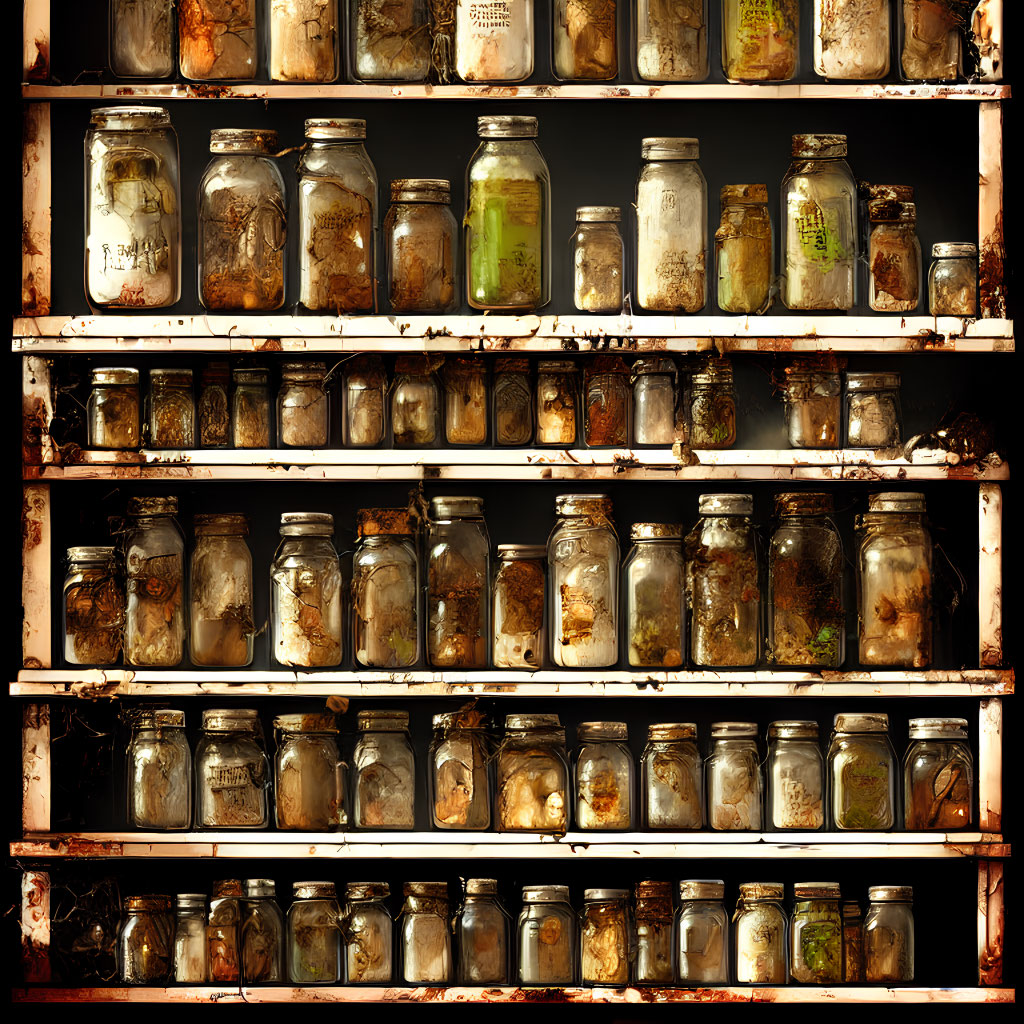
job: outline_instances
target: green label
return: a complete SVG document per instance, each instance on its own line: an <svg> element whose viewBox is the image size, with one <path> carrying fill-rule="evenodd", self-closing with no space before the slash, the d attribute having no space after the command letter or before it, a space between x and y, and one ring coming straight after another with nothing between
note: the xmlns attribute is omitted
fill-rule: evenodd
<svg viewBox="0 0 1024 1024"><path fill-rule="evenodd" d="M740 28L762 31L767 29L771 25L777 26L781 24L783 17L777 0L738 0L740 21Z"/></svg>
<svg viewBox="0 0 1024 1024"><path fill-rule="evenodd" d="M811 264L824 273L831 271L837 262L847 258L847 254L840 242L834 216L829 216L814 200L801 200L798 204L794 225L802 256Z"/></svg>

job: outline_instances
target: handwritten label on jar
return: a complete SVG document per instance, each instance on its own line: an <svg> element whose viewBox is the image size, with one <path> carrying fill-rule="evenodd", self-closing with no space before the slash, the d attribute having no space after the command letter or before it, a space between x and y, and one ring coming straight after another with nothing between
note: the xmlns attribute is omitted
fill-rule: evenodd
<svg viewBox="0 0 1024 1024"><path fill-rule="evenodd" d="M782 18L774 0L739 0L740 16L740 27L758 30L765 30L772 26L778 26Z"/></svg>
<svg viewBox="0 0 1024 1024"><path fill-rule="evenodd" d="M373 290L371 273L373 220L372 205L367 198L331 182L322 182L308 188L309 238L304 259L303 304L310 309L327 309L345 311L370 310L373 306Z"/></svg>
<svg viewBox="0 0 1024 1024"><path fill-rule="evenodd" d="M486 0L486 2L473 3L469 5L469 23L474 30L487 31L510 28L511 22L510 0Z"/></svg>
<svg viewBox="0 0 1024 1024"><path fill-rule="evenodd" d="M798 240L803 257L823 273L827 273L832 270L837 262L846 258L846 254L839 240L839 234L834 215L830 215L812 200L802 200L799 204L795 225Z"/></svg>

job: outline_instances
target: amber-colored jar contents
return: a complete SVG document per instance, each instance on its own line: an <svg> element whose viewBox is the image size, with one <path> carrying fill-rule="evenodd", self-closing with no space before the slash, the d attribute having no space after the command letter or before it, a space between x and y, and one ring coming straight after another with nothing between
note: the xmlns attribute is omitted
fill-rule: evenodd
<svg viewBox="0 0 1024 1024"><path fill-rule="evenodd" d="M271 0L269 26L269 76L273 81L288 82L334 82L338 75L338 0Z"/></svg>
<svg viewBox="0 0 1024 1024"><path fill-rule="evenodd" d="M179 0L179 61L182 78L204 81L245 80L255 78L258 70L257 26L257 0Z"/></svg>
<svg viewBox="0 0 1024 1024"><path fill-rule="evenodd" d="M69 665L112 665L117 663L121 652L125 605L123 586L117 577L113 546L73 547L67 550L68 570L63 589L64 609L64 659Z"/></svg>
<svg viewBox="0 0 1024 1024"><path fill-rule="evenodd" d="M227 448L231 442L231 432L229 390L231 375L229 364L225 361L216 361L210 363L200 371L200 390L197 408L199 443L200 448Z"/></svg>
<svg viewBox="0 0 1024 1024"><path fill-rule="evenodd" d="M495 668L541 668L546 644L545 617L545 576L546 550L544 546L498 544L498 566L493 587L493 639L492 660Z"/></svg>
<svg viewBox="0 0 1024 1024"><path fill-rule="evenodd" d="M972 822L974 764L967 733L967 720L959 718L919 718L910 720L909 737L910 741L904 761L904 806L905 828L909 831L944 830L953 831L966 829Z"/></svg>
<svg viewBox="0 0 1024 1024"><path fill-rule="evenodd" d="M505 357L495 359L493 385L493 425L494 443L503 446L525 446L531 443L533 436L533 420L534 404L530 381L530 359L523 357Z"/></svg>
<svg viewBox="0 0 1024 1024"><path fill-rule="evenodd" d="M87 405L88 437L89 447L119 450L136 449L140 446L140 416L139 371L133 368L97 368L92 370L92 386Z"/></svg>
<svg viewBox="0 0 1024 1024"><path fill-rule="evenodd" d="M269 371L264 368L247 368L233 370L234 391L232 405L232 428L233 444L235 448L271 448L271 404L269 386Z"/></svg>
<svg viewBox="0 0 1024 1024"><path fill-rule="evenodd" d="M148 417L149 447L163 449L186 449L194 447L195 433L195 407L192 388L193 373L192 369L152 369L150 373L150 391L148 399L149 412Z"/></svg>
<svg viewBox="0 0 1024 1024"><path fill-rule="evenodd" d="M920 243L916 233L916 206L913 202L869 201L868 210L871 227L869 243L869 304L872 310L883 312L914 312L919 306L922 275L922 259Z"/></svg>
<svg viewBox="0 0 1024 1024"><path fill-rule="evenodd" d="M218 983L239 983L241 970L241 934L242 902L246 894L240 879L217 880L213 884L213 895L208 916L206 933L207 947L207 981Z"/></svg>
<svg viewBox="0 0 1024 1024"><path fill-rule="evenodd" d="M119 930L117 941L117 958L120 981L127 984L150 985L163 985L174 977L174 941L175 925L170 896L152 895L148 896L130 896L125 901L126 920Z"/></svg>
<svg viewBox="0 0 1024 1024"><path fill-rule="evenodd" d="M585 440L588 447L625 447L629 444L632 396L630 384L629 369L621 357L610 355L597 355L588 363L584 376L585 410L584 426Z"/></svg>
<svg viewBox="0 0 1024 1024"><path fill-rule="evenodd" d="M487 367L480 358L449 357L445 362L443 370L446 441L453 445L483 445L487 439Z"/></svg>
<svg viewBox="0 0 1024 1024"><path fill-rule="evenodd" d="M563 80L582 80L607 81L615 78L618 71L617 48L617 0L555 0L552 25L553 43L553 58L552 69L556 78Z"/></svg>
<svg viewBox="0 0 1024 1024"><path fill-rule="evenodd" d="M536 387L536 444L542 446L555 446L570 447L575 444L577 435L577 367L571 360L542 360L538 365Z"/></svg>
<svg viewBox="0 0 1024 1024"><path fill-rule="evenodd" d="M715 235L719 306L723 312L762 314L771 304L772 282L772 227L767 205L767 186L762 184L725 185L720 192L721 221Z"/></svg>
<svg viewBox="0 0 1024 1024"><path fill-rule="evenodd" d="M690 446L695 449L723 449L731 447L736 442L736 407L733 386L733 370L730 362L726 358L715 359L708 359L700 371L693 374L690 414Z"/></svg>
<svg viewBox="0 0 1024 1024"><path fill-rule="evenodd" d="M779 82L791 80L798 72L800 39L800 0L723 0L722 51L722 64L725 76L731 82Z"/></svg>

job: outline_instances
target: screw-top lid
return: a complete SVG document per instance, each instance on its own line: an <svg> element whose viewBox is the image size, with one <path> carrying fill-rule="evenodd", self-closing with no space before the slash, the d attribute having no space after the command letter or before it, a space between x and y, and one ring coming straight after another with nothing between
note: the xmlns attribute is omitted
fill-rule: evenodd
<svg viewBox="0 0 1024 1024"><path fill-rule="evenodd" d="M296 383L323 383L327 373L326 363L321 361L284 362L281 366L281 381Z"/></svg>
<svg viewBox="0 0 1024 1024"><path fill-rule="evenodd" d="M336 715L330 713L295 713L278 715L273 720L273 729L288 733L335 733L339 732Z"/></svg>
<svg viewBox="0 0 1024 1024"><path fill-rule="evenodd" d="M795 739L799 738L816 739L819 733L818 723L814 721L797 720L799 721L776 721L769 724L768 735L770 739L780 738L787 739Z"/></svg>
<svg viewBox="0 0 1024 1024"><path fill-rule="evenodd" d="M115 106L94 109L91 113L91 124L95 129L137 131L157 128L170 127L171 123L169 112L165 107L141 106Z"/></svg>
<svg viewBox="0 0 1024 1024"><path fill-rule="evenodd" d="M732 364L726 357L705 359L697 372L693 373L691 378L693 386L704 386L732 384L734 377Z"/></svg>
<svg viewBox="0 0 1024 1024"><path fill-rule="evenodd" d="M242 732L261 733L258 710L249 708L230 708L228 709L207 709L202 712L202 730L208 732Z"/></svg>
<svg viewBox="0 0 1024 1024"><path fill-rule="evenodd" d="M346 362L344 370L345 387L350 391L359 391L372 388L376 389L381 387L386 381L386 372L381 357L373 354L362 354L354 357Z"/></svg>
<svg viewBox="0 0 1024 1024"><path fill-rule="evenodd" d="M833 899L837 900L841 898L840 883L836 882L794 882L794 898L798 900L811 899Z"/></svg>
<svg viewBox="0 0 1024 1024"><path fill-rule="evenodd" d="M926 510L926 503L925 494L918 492L883 492L876 494L869 495L868 506L870 512L881 512L911 514L923 514Z"/></svg>
<svg viewBox="0 0 1024 1024"><path fill-rule="evenodd" d="M579 742L611 741L626 742L628 738L627 724L623 722L612 722L597 721L579 723L577 729L577 737Z"/></svg>
<svg viewBox="0 0 1024 1024"><path fill-rule="evenodd" d="M516 544L498 544L497 553L499 559L505 561L536 560L546 558L546 547L542 545Z"/></svg>
<svg viewBox="0 0 1024 1024"><path fill-rule="evenodd" d="M868 887L868 895L870 902L912 902L913 896L913 890L912 886L880 885Z"/></svg>
<svg viewBox="0 0 1024 1024"><path fill-rule="evenodd" d="M391 201L395 203L415 202L441 204L445 205L451 202L451 185L449 179L421 178L393 179L390 186Z"/></svg>
<svg viewBox="0 0 1024 1024"><path fill-rule="evenodd" d="M591 888L584 891L584 898L585 902L628 900L630 893L628 889L596 888Z"/></svg>
<svg viewBox="0 0 1024 1024"><path fill-rule="evenodd" d="M845 919L854 919L861 917L861 907L857 901L843 901L841 908L842 917Z"/></svg>
<svg viewBox="0 0 1024 1024"><path fill-rule="evenodd" d="M576 373L578 369L577 363L572 360L566 360L559 359L555 360L540 360L537 365L538 373Z"/></svg>
<svg viewBox="0 0 1024 1024"><path fill-rule="evenodd" d="M172 898L168 895L153 894L155 895L135 895L127 897L124 902L127 913L148 912L161 912L170 913L172 906Z"/></svg>
<svg viewBox="0 0 1024 1024"><path fill-rule="evenodd" d="M487 730L490 726L490 720L487 714L473 707L469 707L455 712L450 712L434 715L432 719L432 725L434 729L443 730Z"/></svg>
<svg viewBox="0 0 1024 1024"><path fill-rule="evenodd" d="M331 513L309 512L290 512L281 514L280 536L322 536L329 537L333 534L334 518Z"/></svg>
<svg viewBox="0 0 1024 1024"><path fill-rule="evenodd" d="M660 137L649 137L642 140L642 158L649 161L666 160L694 160L699 159L699 139L695 138Z"/></svg>
<svg viewBox="0 0 1024 1024"><path fill-rule="evenodd" d="M679 895L681 900L724 900L725 888L724 880L719 879L691 879L680 881L679 886Z"/></svg>
<svg viewBox="0 0 1024 1024"><path fill-rule="evenodd" d="M576 220L583 223L598 222L606 222L617 223L621 221L621 208L616 206L581 206L576 208Z"/></svg>
<svg viewBox="0 0 1024 1024"><path fill-rule="evenodd" d="M767 184L734 184L721 187L720 198L721 205L751 205L766 204L768 200Z"/></svg>
<svg viewBox="0 0 1024 1024"><path fill-rule="evenodd" d="M302 881L293 883L293 894L295 899L336 899L336 884L331 881Z"/></svg>
<svg viewBox="0 0 1024 1024"><path fill-rule="evenodd" d="M838 733L888 733L888 715L883 713L839 713L834 716L834 731Z"/></svg>
<svg viewBox="0 0 1024 1024"><path fill-rule="evenodd" d="M507 714L505 720L505 731L562 731L562 726L558 714Z"/></svg>
<svg viewBox="0 0 1024 1024"><path fill-rule="evenodd" d="M227 536L247 535L249 531L249 521L247 515L240 513L198 513L193 516L193 525L196 533L204 535Z"/></svg>
<svg viewBox="0 0 1024 1024"><path fill-rule="evenodd" d="M933 244L932 253L933 258L977 258L978 248L975 243L949 242L942 242Z"/></svg>
<svg viewBox="0 0 1024 1024"><path fill-rule="evenodd" d="M267 897L274 897L276 894L276 885L274 879L258 878L248 879L244 881L246 896L250 898Z"/></svg>
<svg viewBox="0 0 1024 1024"><path fill-rule="evenodd" d="M697 734L697 727L695 723L655 723L648 726L648 740L654 742L660 742L690 740L696 740Z"/></svg>
<svg viewBox="0 0 1024 1024"><path fill-rule="evenodd" d="M67 548L67 559L69 563L86 564L104 564L111 561L115 550L113 546L81 546Z"/></svg>
<svg viewBox="0 0 1024 1024"><path fill-rule="evenodd" d="M745 901L769 900L775 901L784 899L784 882L746 882L739 885L740 898Z"/></svg>
<svg viewBox="0 0 1024 1024"><path fill-rule="evenodd" d="M675 360L670 357L642 357L634 361L631 367L631 375L634 380L643 375L670 375L674 377L678 374L678 368Z"/></svg>
<svg viewBox="0 0 1024 1024"><path fill-rule="evenodd" d="M173 516L177 514L178 508L177 498L173 496L145 497L133 496L128 499L126 507L127 516L136 517L163 516Z"/></svg>
<svg viewBox="0 0 1024 1024"><path fill-rule="evenodd" d="M390 895L390 885L386 882L347 882L345 888L345 899L352 900L383 899Z"/></svg>
<svg viewBox="0 0 1024 1024"><path fill-rule="evenodd" d="M632 541L655 540L681 540L683 533L683 525L678 523L634 523L631 528L631 537Z"/></svg>
<svg viewBox="0 0 1024 1024"><path fill-rule="evenodd" d="M361 732L373 731L398 732L408 731L409 721L409 715L408 711L388 710L366 710L358 712L357 719L357 729Z"/></svg>
<svg viewBox="0 0 1024 1024"><path fill-rule="evenodd" d="M498 891L498 884L496 879L468 879L465 884L465 891L467 895L496 895Z"/></svg>
<svg viewBox="0 0 1024 1024"><path fill-rule="evenodd" d="M909 738L913 740L920 739L933 739L966 740L968 723L966 719L960 718L916 718L909 721Z"/></svg>
<svg viewBox="0 0 1024 1024"><path fill-rule="evenodd" d="M366 138L366 121L358 118L310 118L305 120L305 137L312 140L362 140Z"/></svg>
<svg viewBox="0 0 1024 1024"><path fill-rule="evenodd" d="M150 385L160 387L191 387L193 380L193 370L189 368L157 368L149 370Z"/></svg>
<svg viewBox="0 0 1024 1024"><path fill-rule="evenodd" d="M792 143L791 152L793 157L808 159L817 159L838 158L847 156L847 136L838 134L798 134L792 136Z"/></svg>
<svg viewBox="0 0 1024 1024"><path fill-rule="evenodd" d="M522 900L527 903L569 902L570 891L567 885L531 885L522 887Z"/></svg>
<svg viewBox="0 0 1024 1024"><path fill-rule="evenodd" d="M532 116L512 115L491 115L477 117L477 133L480 138L532 138L538 136L538 119Z"/></svg>
<svg viewBox="0 0 1024 1024"><path fill-rule="evenodd" d="M598 516L611 517L613 510L613 504L610 496L603 494L568 494L557 496L555 500L555 514L562 516Z"/></svg>
<svg viewBox="0 0 1024 1024"><path fill-rule="evenodd" d="M178 911L184 911L205 910L206 898L205 894L201 893L185 893L176 895L176 902Z"/></svg>
<svg viewBox="0 0 1024 1024"><path fill-rule="evenodd" d="M834 510L834 504L832 494L820 492L785 492L775 495L775 511L778 516L793 516L831 514Z"/></svg>
<svg viewBox="0 0 1024 1024"><path fill-rule="evenodd" d="M99 367L91 370L92 385L137 385L139 380L139 370L134 368Z"/></svg>
<svg viewBox="0 0 1024 1024"><path fill-rule="evenodd" d="M231 129L221 128L212 130L210 134L210 152L215 153L228 153L272 155L279 150L279 140L277 131L272 129Z"/></svg>
<svg viewBox="0 0 1024 1024"><path fill-rule="evenodd" d="M704 494L699 496L698 503L698 511L700 515L709 517L734 515L749 516L753 514L753 496L749 494L733 494Z"/></svg>
<svg viewBox="0 0 1024 1024"><path fill-rule="evenodd" d="M868 214L870 223L905 223L912 224L916 223L916 205L911 202L902 202L886 200L873 200L868 203Z"/></svg>
<svg viewBox="0 0 1024 1024"><path fill-rule="evenodd" d="M757 723L751 722L721 721L723 722L712 722L711 733L713 739L730 738L757 738Z"/></svg>
<svg viewBox="0 0 1024 1024"><path fill-rule="evenodd" d="M448 901L448 887L446 882L428 881L412 881L403 883L403 896L420 897Z"/></svg>
<svg viewBox="0 0 1024 1024"><path fill-rule="evenodd" d="M185 711L177 709L140 708L134 717L134 726L139 729L185 728Z"/></svg>
<svg viewBox="0 0 1024 1024"><path fill-rule="evenodd" d="M440 496L431 499L429 507L429 518L436 522L458 518L483 516L483 498L472 496Z"/></svg>
<svg viewBox="0 0 1024 1024"><path fill-rule="evenodd" d="M245 889L241 879L225 879L221 880L214 880L212 888L212 893L213 899L236 898L240 898L245 896Z"/></svg>
<svg viewBox="0 0 1024 1024"><path fill-rule="evenodd" d="M915 197L913 186L905 185L874 184L862 181L858 183L860 197L869 202L879 200L883 200L899 202L913 202Z"/></svg>
<svg viewBox="0 0 1024 1024"><path fill-rule="evenodd" d="M900 374L896 372L846 372L846 385L847 391L865 391L898 389L900 385Z"/></svg>
<svg viewBox="0 0 1024 1024"><path fill-rule="evenodd" d="M260 367L233 369L232 376L235 384L265 386L269 384L269 369Z"/></svg>
<svg viewBox="0 0 1024 1024"><path fill-rule="evenodd" d="M671 899L672 893L672 885L669 881L649 880L636 882L635 889L635 896L637 900L652 899Z"/></svg>
<svg viewBox="0 0 1024 1024"><path fill-rule="evenodd" d="M360 509L357 514L357 537L380 536L412 536L415 532L407 508L371 508L369 509Z"/></svg>

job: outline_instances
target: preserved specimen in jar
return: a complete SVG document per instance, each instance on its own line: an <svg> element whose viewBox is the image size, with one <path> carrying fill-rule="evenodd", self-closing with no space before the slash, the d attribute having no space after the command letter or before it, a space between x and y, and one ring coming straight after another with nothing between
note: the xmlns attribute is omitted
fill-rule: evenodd
<svg viewBox="0 0 1024 1024"><path fill-rule="evenodd" d="M175 924L170 896L161 895L130 896L124 901L125 920L119 930L117 938L117 954L119 978L124 984L161 986L173 978L174 970L174 946Z"/></svg>
<svg viewBox="0 0 1024 1024"><path fill-rule="evenodd" d="M458 228L450 207L450 182L446 179L399 179L391 182L391 203L383 225L389 288L389 300L393 310L401 312L445 313L454 311L459 305L455 285L455 239Z"/></svg>
<svg viewBox="0 0 1024 1024"><path fill-rule="evenodd" d="M530 77L534 68L534 0L455 0L455 26L456 72L464 81L517 82Z"/></svg>
<svg viewBox="0 0 1024 1024"><path fill-rule="evenodd" d="M631 366L633 389L633 446L671 446L676 438L677 400L677 383L678 371L675 361L670 357L638 358Z"/></svg>
<svg viewBox="0 0 1024 1024"><path fill-rule="evenodd" d="M703 823L703 762L696 743L697 731L694 723L664 723L649 725L648 741L642 756L642 783L645 806L645 826L650 829L700 829Z"/></svg>
<svg viewBox="0 0 1024 1024"><path fill-rule="evenodd" d="M617 48L617 0L555 0L552 23L553 43L553 58L552 69L556 78L564 80L591 80L606 81L615 78L618 71Z"/></svg>
<svg viewBox="0 0 1024 1024"><path fill-rule="evenodd" d="M975 317L977 308L978 251L974 243L936 243L932 249L933 262L929 272L929 308L931 316L942 316Z"/></svg>
<svg viewBox="0 0 1024 1024"><path fill-rule="evenodd" d="M683 527L679 524L634 523L631 529L633 547L625 563L625 580L629 649L628 660L631 667L677 668L683 664L684 571L681 541Z"/></svg>
<svg viewBox="0 0 1024 1024"><path fill-rule="evenodd" d="M718 304L722 312L763 314L771 305L773 276L773 240L771 220L767 205L767 186L763 184L725 185L720 191L721 221L715 235L715 242L718 288Z"/></svg>
<svg viewBox="0 0 1024 1024"><path fill-rule="evenodd" d="M323 447L328 443L329 431L329 400L326 378L326 363L315 361L306 363L298 362L284 362L281 367L281 382L277 397L277 432L279 446L311 448Z"/></svg>
<svg viewBox="0 0 1024 1024"><path fill-rule="evenodd" d="M885 200L877 200L867 203L871 227L869 241L869 305L873 310L883 312L912 312L917 309L920 299L922 268L921 248L916 232L916 204L908 202L892 202Z"/></svg>
<svg viewBox="0 0 1024 1024"><path fill-rule="evenodd" d="M353 756L354 782L354 823L356 828L397 829L410 829L414 827L416 774L414 754L408 731L409 714L404 711L360 711L357 718L359 733Z"/></svg>
<svg viewBox="0 0 1024 1024"><path fill-rule="evenodd" d="M915 962L915 940L912 907L913 889L908 886L873 886L868 889L869 907L864 922L864 946L865 980L871 983L906 983L914 980Z"/></svg>
<svg viewBox="0 0 1024 1024"><path fill-rule="evenodd" d="M183 449L194 447L195 435L195 408L192 389L193 373L191 369L152 369L150 373L150 382L148 424L149 446L154 448Z"/></svg>
<svg viewBox="0 0 1024 1024"><path fill-rule="evenodd" d="M557 715L506 715L505 734L497 759L498 831L565 832L568 824L568 767L565 751L565 734Z"/></svg>
<svg viewBox="0 0 1024 1024"><path fill-rule="evenodd" d="M445 428L447 443L454 445L483 445L487 439L487 376L486 365L479 359L460 357L448 357L445 361L442 373L445 387Z"/></svg>
<svg viewBox="0 0 1024 1024"><path fill-rule="evenodd" d="M768 811L766 824L773 829L820 830L824 824L824 763L818 741L818 727L815 721L777 721L770 724L768 733L769 745L767 768L768 792Z"/></svg>
<svg viewBox="0 0 1024 1024"><path fill-rule="evenodd" d="M785 368L784 398L788 440L791 447L805 449L834 449L839 447L841 434L840 411L841 378L834 357L798 359Z"/></svg>
<svg viewBox="0 0 1024 1024"><path fill-rule="evenodd" d="M847 372L846 377L846 447L876 449L899 445L901 438L901 418L899 392L900 384L900 373L861 373Z"/></svg>
<svg viewBox="0 0 1024 1024"><path fill-rule="evenodd" d="M740 984L785 984L788 979L787 948L787 918L783 908L784 884L776 882L747 882L739 885L740 896L733 919L736 949L736 978Z"/></svg>
<svg viewBox="0 0 1024 1024"><path fill-rule="evenodd" d="M257 24L256 0L179 0L179 61L181 74L185 79L202 80L243 80L257 77Z"/></svg>
<svg viewBox="0 0 1024 1024"><path fill-rule="evenodd" d="M510 919L504 908L498 895L497 880L471 878L466 881L464 900L452 924L458 951L458 981L467 985L508 985L510 981Z"/></svg>
<svg viewBox="0 0 1024 1024"><path fill-rule="evenodd" d="M545 575L546 549L542 546L505 544L498 546L498 565L493 588L493 641L492 660L495 668L541 668L546 645L545 616Z"/></svg>
<svg viewBox="0 0 1024 1024"><path fill-rule="evenodd" d="M357 80L373 81L384 80L412 82L427 80L431 65L431 38L426 0L348 0L351 15L350 35L352 54L352 73Z"/></svg>
<svg viewBox="0 0 1024 1024"><path fill-rule="evenodd" d="M340 925L345 965L345 979L348 984L372 984L392 981L393 921L384 901L391 893L387 882L350 882L346 884L344 913Z"/></svg>
<svg viewBox="0 0 1024 1024"><path fill-rule="evenodd" d="M423 447L437 444L439 440L441 400L436 372L443 363L443 356L425 354L398 356L395 361L395 375L391 389L391 414L393 439L395 447Z"/></svg>
<svg viewBox="0 0 1024 1024"><path fill-rule="evenodd" d="M485 830L490 827L492 800L489 771L491 749L487 718L480 711L469 709L454 713L435 715L433 719L434 731L429 753L431 765L430 792L433 827L441 829Z"/></svg>
<svg viewBox="0 0 1024 1024"><path fill-rule="evenodd" d="M622 889L586 889L581 919L580 945L581 951L581 979L584 985L603 985L626 986L630 980L630 962L633 951L632 921L628 906L629 891Z"/></svg>
<svg viewBox="0 0 1024 1024"><path fill-rule="evenodd" d="M620 207L584 206L576 210L577 228L570 242L573 253L574 279L574 303L577 310L592 313L617 313L623 308L624 244L617 224L622 220Z"/></svg>
<svg viewBox="0 0 1024 1024"><path fill-rule="evenodd" d="M408 983L437 984L450 983L452 972L451 932L448 919L448 895L446 882L405 882L403 886L404 901L398 923L401 971L401 980Z"/></svg>
<svg viewBox="0 0 1024 1024"><path fill-rule="evenodd" d="M841 908L843 923L843 945L844 959L842 980L846 983L864 982L864 944L863 919L859 904L855 901L844 901Z"/></svg>
<svg viewBox="0 0 1024 1024"><path fill-rule="evenodd" d="M816 73L825 78L843 80L872 80L887 77L890 64L890 0L815 0L813 11L814 67Z"/></svg>
<svg viewBox="0 0 1024 1024"><path fill-rule="evenodd" d="M242 970L242 984L280 982L284 980L284 917L277 902L275 884L272 879L246 879L245 884L246 899L243 904L240 931Z"/></svg>
<svg viewBox="0 0 1024 1024"><path fill-rule="evenodd" d="M910 720L909 745L903 762L904 827L911 831L966 829L972 822L973 759L968 741L966 720L957 718L919 718Z"/></svg>
<svg viewBox="0 0 1024 1024"><path fill-rule="evenodd" d="M729 980L728 963L728 917L724 904L724 884L722 880L694 879L681 881L679 885L680 903L676 920L679 980L690 983L725 983Z"/></svg>
<svg viewBox="0 0 1024 1024"><path fill-rule="evenodd" d="M631 392L629 385L629 370L621 357L608 354L597 354L588 362L584 371L584 439L587 447L625 447L628 443L630 434Z"/></svg>
<svg viewBox="0 0 1024 1024"><path fill-rule="evenodd" d="M127 753L128 775L128 821L132 827L164 831L187 829L191 821L192 757L185 729L184 711L165 709L143 708L132 714L132 736Z"/></svg>
<svg viewBox="0 0 1024 1024"><path fill-rule="evenodd" d="M531 986L554 985L571 985L575 979L576 915L569 903L569 887L560 885L523 886L523 908L517 921L518 979L520 984Z"/></svg>
<svg viewBox="0 0 1024 1024"><path fill-rule="evenodd" d="M635 887L635 919L636 941L635 980L636 984L655 984L670 985L674 981L673 966L673 911L671 883L660 881L639 881Z"/></svg>
<svg viewBox="0 0 1024 1024"><path fill-rule="evenodd" d="M707 763L708 801L708 815L711 827L716 830L746 830L759 831L761 827L763 782L757 745L757 725L750 722L717 722L712 724L713 749Z"/></svg>
<svg viewBox="0 0 1024 1024"><path fill-rule="evenodd" d="M207 981L219 983L239 983L241 979L241 951L240 930L244 892L242 883L239 879L215 880L213 886L213 897L210 902L206 931L207 959Z"/></svg>
<svg viewBox="0 0 1024 1024"><path fill-rule="evenodd" d="M794 981L803 983L834 984L843 981L843 926L840 908L840 885L835 882L795 882L794 887L794 910L791 922L791 976Z"/></svg>
<svg viewBox="0 0 1024 1024"><path fill-rule="evenodd" d="M140 425L139 370L128 368L94 368L91 373L92 386L87 404L88 441L89 447L115 450L134 449L140 447Z"/></svg>
<svg viewBox="0 0 1024 1024"><path fill-rule="evenodd" d="M897 9L901 30L901 77L909 81L956 81L961 66L961 31L965 17L955 9L963 7L952 0L898 0Z"/></svg>
<svg viewBox="0 0 1024 1024"><path fill-rule="evenodd" d="M228 363L224 361L217 361L207 364L200 372L200 390L197 405L198 436L200 448L227 448L231 442L231 419L229 399L229 389L231 374Z"/></svg>
<svg viewBox="0 0 1024 1024"><path fill-rule="evenodd" d="M639 79L658 81L702 81L708 76L708 23L707 0L636 0L636 68Z"/></svg>
<svg viewBox="0 0 1024 1024"><path fill-rule="evenodd" d="M577 437L577 365L570 360L541 360L538 364L536 387L537 391L536 412L536 444L543 446L573 446Z"/></svg>
<svg viewBox="0 0 1024 1024"><path fill-rule="evenodd" d="M174 980L179 983L203 984L206 980L206 944L205 939L206 917L206 898L204 894L177 894L176 928L174 939Z"/></svg>
<svg viewBox="0 0 1024 1024"><path fill-rule="evenodd" d="M155 79L168 77L174 69L172 20L174 0L110 0L110 70L117 76Z"/></svg>
<svg viewBox="0 0 1024 1024"><path fill-rule="evenodd" d="M332 984L341 980L341 932L339 926L340 911L337 903L335 882L306 882L293 883L294 898L287 915L287 956L289 981L296 984Z"/></svg>
<svg viewBox="0 0 1024 1024"><path fill-rule="evenodd" d="M724 449L732 446L736 440L736 407L733 386L733 372L731 363L724 357L716 358L710 356L692 376L692 392L690 409L689 442L693 449Z"/></svg>
<svg viewBox="0 0 1024 1024"><path fill-rule="evenodd" d="M359 355L347 362L343 374L344 412L343 427L343 442L345 447L376 447L383 443L385 435L385 403L387 376L381 357L372 355Z"/></svg>
<svg viewBox="0 0 1024 1024"><path fill-rule="evenodd" d="M530 359L523 357L503 357L495 359L493 386L493 435L495 444L507 446L528 446L533 438L534 403L530 382ZM572 430L575 437L575 423Z"/></svg>
<svg viewBox="0 0 1024 1024"><path fill-rule="evenodd" d="M722 63L725 76L731 82L789 81L798 71L800 34L800 0L723 0Z"/></svg>
<svg viewBox="0 0 1024 1024"><path fill-rule="evenodd" d="M269 371L263 367L233 370L234 391L232 405L232 439L234 448L271 448Z"/></svg>
<svg viewBox="0 0 1024 1024"><path fill-rule="evenodd" d="M68 569L63 586L64 630L64 661L73 665L115 665L120 658L125 614L125 594L117 573L113 546L95 547L76 547L67 549Z"/></svg>
<svg viewBox="0 0 1024 1024"><path fill-rule="evenodd" d="M632 824L633 760L628 744L626 722L585 722L578 725L577 736L580 745L575 755L575 825L581 830L628 830Z"/></svg>
<svg viewBox="0 0 1024 1024"><path fill-rule="evenodd" d="M838 830L886 831L892 828L894 823L896 761L888 736L888 716L884 714L845 714L836 714L827 763L831 826Z"/></svg>
<svg viewBox="0 0 1024 1024"><path fill-rule="evenodd" d="M334 714L287 714L276 716L273 723L277 742L275 761L275 792L276 824L279 829L307 832L324 832L340 828L347 823L344 767L338 749L338 726Z"/></svg>
<svg viewBox="0 0 1024 1024"><path fill-rule="evenodd" d="M338 0L270 0L269 75L271 80L285 82L333 82L337 79Z"/></svg>
<svg viewBox="0 0 1024 1024"><path fill-rule="evenodd" d="M202 718L202 731L195 753L195 771L197 790L197 826L202 829L233 828L263 828L268 823L266 790L270 777L269 766L264 747L262 729L256 709L205 709Z"/></svg>

